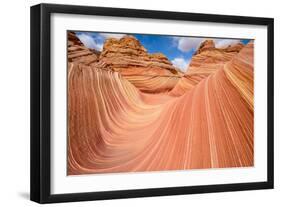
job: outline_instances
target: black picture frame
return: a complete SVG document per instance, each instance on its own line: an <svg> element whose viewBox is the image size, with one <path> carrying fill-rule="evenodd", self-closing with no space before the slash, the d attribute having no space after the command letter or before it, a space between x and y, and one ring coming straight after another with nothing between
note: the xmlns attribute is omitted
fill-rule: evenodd
<svg viewBox="0 0 281 207"><path fill-rule="evenodd" d="M274 73L273 69L274 55L274 19L268 18L205 14L144 10L80 6L48 4L40 4L31 7L31 34L30 38L31 46L31 54L30 58L31 64L31 145L30 159L31 161L30 188L30 200L40 203L46 203L114 199L153 196L161 196L185 194L206 193L216 192L235 191L263 189L272 189L274 185L274 149L273 145L274 123ZM51 105L51 97L50 46L50 31L51 33L50 16L53 13L59 13L123 17L146 18L168 20L179 20L184 21L230 23L267 26L267 56L268 60L267 65L267 73L268 77L267 84L267 91L268 95L267 100L267 111L268 115L267 120L267 181L263 182L255 182L232 184L226 184L195 186L129 190L98 192L92 192L65 194L50 194L50 171L51 167L50 154L51 145L50 141L51 119L50 109Z"/></svg>

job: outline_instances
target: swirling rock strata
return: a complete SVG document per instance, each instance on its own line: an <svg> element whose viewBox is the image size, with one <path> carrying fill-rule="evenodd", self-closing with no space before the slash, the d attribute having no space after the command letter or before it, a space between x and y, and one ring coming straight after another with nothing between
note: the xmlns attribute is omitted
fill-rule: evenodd
<svg viewBox="0 0 281 207"><path fill-rule="evenodd" d="M216 48L213 40L204 40L199 47L192 58L187 70L187 72L178 82L175 87L171 90L170 94L176 96L184 94L186 90L190 90L193 86L197 85L200 81L204 79L218 70L222 69L226 63L233 59L239 52L243 48L243 44L239 43L234 45L231 45L225 48Z"/></svg>
<svg viewBox="0 0 281 207"><path fill-rule="evenodd" d="M90 49L84 46L82 42L76 37L75 33L71 32L68 32L68 43L67 52L68 62L82 63L86 65L89 65L98 61L98 58L100 53L97 51L93 49Z"/></svg>
<svg viewBox="0 0 281 207"><path fill-rule="evenodd" d="M68 175L100 173L173 170L236 167L242 167L253 166L254 145L253 134L253 43L249 43L238 54L234 55L206 76L202 72L205 64L199 64L197 81L191 87L180 95L176 96L165 93L145 93L135 86L134 81L127 80L122 74L123 67L132 67L125 64L125 60L121 58L123 64L111 64L109 69L107 64L102 61L89 65L81 63L69 62L68 73ZM145 53L144 49L140 48L141 53ZM170 72L162 70L161 74ZM146 70L142 64L141 70ZM184 78L190 78L187 74Z"/></svg>
<svg viewBox="0 0 281 207"><path fill-rule="evenodd" d="M182 74L179 69L175 68L167 58L167 57L160 53L150 54L146 50L135 37L131 36L126 36L120 39L110 38L105 41L102 52L100 56L100 61L105 63L115 71L120 73L122 76L128 80L140 90L149 93L155 93L169 91L175 86L179 79Z"/></svg>

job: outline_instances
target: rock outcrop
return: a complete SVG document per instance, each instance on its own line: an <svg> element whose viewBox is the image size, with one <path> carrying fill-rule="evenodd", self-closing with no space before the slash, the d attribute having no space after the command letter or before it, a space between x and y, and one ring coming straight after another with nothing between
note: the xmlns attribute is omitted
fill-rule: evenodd
<svg viewBox="0 0 281 207"><path fill-rule="evenodd" d="M111 38L106 40L103 47L103 50L100 56L100 60L111 66L114 70L125 76L134 75L164 75L169 76L174 75L178 75L179 71L175 68L167 58L167 57L160 53L152 54L148 54L146 50L135 37L131 36L126 36L120 39Z"/></svg>
<svg viewBox="0 0 281 207"><path fill-rule="evenodd" d="M68 63L72 62L76 64L82 63L80 64L90 65L98 69L109 70L117 72L143 92L152 93L167 92L173 89L183 74L179 69L174 67L167 57L160 53L150 54L147 51L140 43L137 39L132 36L126 36L120 39L110 38L105 41L102 52L101 52L86 48L76 36L73 32L68 32Z"/></svg>
<svg viewBox="0 0 281 207"><path fill-rule="evenodd" d="M195 74L202 73L211 73L216 70L222 65L229 61L242 49L243 45L243 44L239 43L235 45L231 46L229 46L226 48L216 48L214 43L213 40L207 40L203 42L202 42L199 48L192 58L192 59L188 68L188 74L197 73Z"/></svg>
<svg viewBox="0 0 281 207"><path fill-rule="evenodd" d="M244 45L242 43L238 43L233 45L228 45L227 47L223 48L216 48L213 40L205 40L205 41L201 43L201 44L197 50L194 55L200 54L201 53L205 51L219 51L228 53L232 52L237 53L242 49Z"/></svg>
<svg viewBox="0 0 281 207"><path fill-rule="evenodd" d="M194 55L199 54L206 50L211 50L215 49L215 45L213 40L205 40L205 41L201 43L201 44Z"/></svg>
<svg viewBox="0 0 281 207"><path fill-rule="evenodd" d="M198 49L193 56L189 65L187 71L174 88L170 92L171 95L179 96L183 94L188 90L189 90L199 83L200 81L204 79L210 75L223 68L225 64L233 59L240 51L244 46L244 45L240 43L233 45L231 45L225 48L216 48L213 40L206 40L202 42Z"/></svg>
<svg viewBox="0 0 281 207"><path fill-rule="evenodd" d="M86 65L89 65L98 61L98 58L100 53L97 51L93 49L90 49L84 46L82 42L76 37L75 33L71 32L68 32L68 41L67 45L68 45L67 51L68 57L68 62L82 63Z"/></svg>
<svg viewBox="0 0 281 207"><path fill-rule="evenodd" d="M100 62L104 63L114 71L117 72L143 92L152 93L166 92L172 90L177 83L179 79L182 74L179 69L175 68L172 64L167 57L160 53L150 54L146 50L135 37L131 36L126 36L120 39L111 38L106 40L103 47L103 50L100 55Z"/></svg>

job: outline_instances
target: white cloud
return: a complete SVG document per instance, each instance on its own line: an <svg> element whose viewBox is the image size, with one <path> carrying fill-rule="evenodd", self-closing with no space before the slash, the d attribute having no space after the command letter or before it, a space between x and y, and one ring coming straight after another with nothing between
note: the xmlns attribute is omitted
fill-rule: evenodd
<svg viewBox="0 0 281 207"><path fill-rule="evenodd" d="M185 59L181 57L176 57L178 58L175 58L171 61L174 66L178 68L183 72L186 72L188 68L189 64L191 60L192 59L189 59L185 60Z"/></svg>
<svg viewBox="0 0 281 207"><path fill-rule="evenodd" d="M125 36L127 34L123 34L111 33L99 33L99 35L107 39L110 38L114 38L119 39Z"/></svg>
<svg viewBox="0 0 281 207"><path fill-rule="evenodd" d="M200 38L188 37L174 37L174 42L176 42L177 47L180 51L185 52L186 52L192 49L197 50L197 48L200 46L201 42L205 39Z"/></svg>
<svg viewBox="0 0 281 207"><path fill-rule="evenodd" d="M97 33L94 35L92 35L88 33L80 33L76 35L80 40L86 47L100 51L102 50L105 38L106 39L111 38L115 38L119 39L126 35L126 34L108 33Z"/></svg>
<svg viewBox="0 0 281 207"><path fill-rule="evenodd" d="M203 38L187 37L186 37L173 37L174 43L180 51L185 52L186 52L192 49L197 50L201 43L207 39ZM240 42L240 40L234 39L213 39L217 48L224 48L230 45L232 45L236 44Z"/></svg>
<svg viewBox="0 0 281 207"><path fill-rule="evenodd" d="M215 46L218 48L224 48L230 45L232 45L236 44L240 42L240 40L234 39L215 39L214 42L215 42Z"/></svg>
<svg viewBox="0 0 281 207"><path fill-rule="evenodd" d="M80 40L86 47L100 51L102 50L103 45L102 43L98 43L92 36L86 33L80 33L82 34L77 34L77 36Z"/></svg>

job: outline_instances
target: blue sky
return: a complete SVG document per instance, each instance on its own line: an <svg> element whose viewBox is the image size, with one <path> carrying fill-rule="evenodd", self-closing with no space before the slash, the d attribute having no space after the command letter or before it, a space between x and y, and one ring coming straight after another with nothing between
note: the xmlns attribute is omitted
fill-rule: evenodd
<svg viewBox="0 0 281 207"><path fill-rule="evenodd" d="M203 41L211 38L189 37L184 37L161 35L133 34L129 34L136 37L146 49L147 49L148 53L154 53L161 52L171 61L174 66L178 67L181 71L186 72L192 56L197 49ZM76 32L76 34L86 47L92 48L101 51L105 40L108 38L116 38L120 39L127 34L109 33L87 32ZM250 40L228 39L212 38L214 41L217 47L223 48L236 43L241 42L246 45Z"/></svg>

